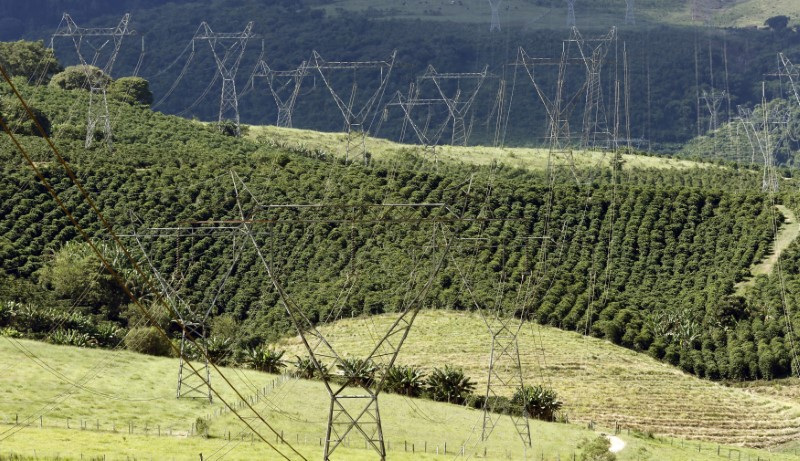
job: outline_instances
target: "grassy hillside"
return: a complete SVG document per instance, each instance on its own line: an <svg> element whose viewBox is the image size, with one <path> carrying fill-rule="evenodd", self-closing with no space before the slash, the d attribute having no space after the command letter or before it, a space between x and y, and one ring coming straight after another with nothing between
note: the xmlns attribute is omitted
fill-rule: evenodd
<svg viewBox="0 0 800 461"><path fill-rule="evenodd" d="M373 17L399 19L413 19L433 21L450 21L466 23L490 23L490 8L487 2L462 2L413 0L403 2L352 0L327 0L319 8L331 13L343 10L349 12L366 12ZM800 15L800 7L791 0L770 1L758 0L739 0L726 2L708 2L703 13L711 16L713 25L719 27L739 27L762 26L767 18L781 14L796 18ZM507 0L501 3L500 15L502 23L512 26L539 27L557 27L565 24L567 11L565 1ZM637 25L651 26L656 24L683 25L703 22L692 16L692 2L685 0L637 0L634 5ZM626 6L625 1L597 1L576 3L576 21L579 26L624 25Z"/></svg>
<svg viewBox="0 0 800 461"><path fill-rule="evenodd" d="M757 391L761 386L748 387L749 392L698 379L643 355L622 349L607 342L573 333L525 323L519 335L520 349L526 383L546 385L555 389L565 402L563 409L573 421L596 421L608 427L616 423L645 432L725 443L758 446L774 446L795 440L800 432L800 402L794 392L781 398ZM448 364L460 367L478 383L477 390L485 389L490 337L482 320L476 313L423 311L417 319L398 360L402 364L421 365L428 370ZM365 354L392 320L391 315L345 320L320 328L340 353L357 357ZM283 340L279 345L298 355L307 355L297 338Z"/></svg>
<svg viewBox="0 0 800 461"><path fill-rule="evenodd" d="M81 349L5 338L0 341L0 370L14 369L13 373L0 373L0 387L5 397L0 400L0 457L12 453L44 459L59 457L63 459L106 455L107 459L114 460L125 457L194 460L203 452L205 459L269 459L278 459L263 443L252 443L248 434L229 412L219 412L221 405L174 399L174 386L177 364L176 359L156 358L124 352ZM400 460L445 459L443 443L447 442L449 458L463 444L467 455L493 460L522 458L522 448L509 421L503 421L486 446L477 443L480 412L455 406L385 394L381 396L381 409L390 458ZM266 396L262 393L256 407L307 459L316 459L321 451L317 440L323 436L328 399L320 383L293 379L286 380L255 372L224 368L225 374L251 398L257 389L267 388ZM623 431L620 435L627 445L617 458L621 460L718 460L717 446L660 437L652 438L639 433ZM538 459L570 459L580 441L598 435L581 425L531 422L535 447L527 454ZM722 445L719 453L783 460L798 459L792 456ZM373 453L358 447L362 440L354 437L350 447L336 452L344 459L363 460L374 459ZM210 415L210 439L187 435L196 419ZM30 425L11 436L17 415L22 422L30 419ZM214 374L211 382L222 389L221 380ZM38 416L42 414L44 427L40 429ZM81 382L80 388L73 387L72 382ZM442 326L434 320L431 326ZM483 458L484 447L489 455Z"/></svg>

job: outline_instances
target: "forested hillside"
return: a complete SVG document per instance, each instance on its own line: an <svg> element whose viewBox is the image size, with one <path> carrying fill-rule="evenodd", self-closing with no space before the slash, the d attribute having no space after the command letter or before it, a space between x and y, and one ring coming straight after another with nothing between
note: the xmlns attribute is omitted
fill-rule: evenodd
<svg viewBox="0 0 800 461"><path fill-rule="evenodd" d="M491 75L482 86L467 122L472 128L471 144L491 144L495 137L498 117L497 98L501 80L506 81L505 116L509 121L504 137L507 145L541 145L544 139L546 114L525 71L513 65L520 45L533 57L559 59L563 40L570 38L570 30L560 24L544 27L511 26L491 34L485 24L453 21L425 21L376 17L368 12L319 8L319 2L278 2L267 8L255 0L219 1L208 3L171 2L160 6L140 5L133 10L132 26L140 35L127 37L115 72L118 77L132 72L141 54L140 40L144 38L145 52L140 74L151 82L158 111L215 121L219 107L220 80L214 78L215 66L207 44L198 42L192 55L191 39L201 21L207 21L215 32L240 32L251 19L258 37L250 40L237 79L242 120L254 124L275 123L276 107L262 78L250 89L248 81L263 46L265 60L273 69L294 70L304 61L310 61L312 49L328 60L363 61L388 59L393 49L398 50L397 61L370 132L398 140L403 118L398 107L383 108L396 91L408 92L408 86L432 64L441 72L478 72L487 64ZM781 51L797 59L800 35L792 26L778 30L718 29L663 25L642 27L623 24L620 14L618 38L606 58L602 76L605 109L610 124L614 116L615 81L619 80L621 91L629 91L630 135L640 147L675 152L682 143L709 130L710 115L702 96L703 92L726 92L717 116L723 121L735 117L738 105L753 106L760 101L760 84L766 74L776 73L776 53ZM317 71L305 78L294 115L295 126L330 131L341 131L344 121ZM365 70L333 74L331 82L341 91L347 91L357 82L361 98L373 91L378 74ZM73 15L78 24L109 27L118 23L123 9L85 11L77 6ZM55 47L61 61L69 65L77 62L70 40L56 40ZM578 25L587 39L607 34L611 26L583 23ZM578 66L569 66L567 89L575 90L583 82L585 70ZM59 21L54 17L52 24L25 32L27 37L49 39ZM537 74L551 92L555 73L552 67L538 67ZM581 108L572 111L576 126L580 126ZM192 78L177 79L185 69ZM622 133L627 133L625 120L621 121ZM624 78L627 55L628 81Z"/></svg>
<svg viewBox="0 0 800 461"><path fill-rule="evenodd" d="M28 100L49 119L54 137L89 192L120 234L132 233L130 210L148 227L177 225L237 216L230 170L241 176L261 204L333 202L353 211L368 203L445 203L465 216L492 218L475 221L457 221L447 231L463 237L480 236L494 243L481 247L455 243L452 256L437 276L426 303L440 307L471 310L473 302L464 290L459 268L472 268L469 275L479 297L492 297L495 282L503 277L511 288L526 274L538 280L530 305L518 312L543 323L598 336L666 360L702 377L746 379L789 375L792 353L778 288L774 278L761 278L746 299L734 295L734 284L748 276L748 267L769 252L774 208L770 197L760 192L760 172L721 166L708 166L676 171L619 168L557 171L555 184L549 188L543 172L447 163L435 168L412 153L364 165L348 164L315 149L292 149L226 136L203 124L151 112L147 106L111 100L116 148L110 154L100 142L87 151L83 147L86 92L25 84L18 80ZM79 243L66 245L78 236L6 137L2 138L0 252L3 268L1 320L4 334L20 334L52 341L88 345L113 344L124 329L140 323L113 282ZM390 232L363 212L349 211L341 223L315 222L268 228L273 243L260 239L292 296L314 321L395 311L404 301L408 265L423 253L427 230L418 224ZM213 317L225 317L244 333L235 344L222 342L228 350L256 345L292 330L252 247L240 246L241 255L213 310ZM189 275L181 279L181 292L190 302L207 303L230 265L230 237L199 234L178 239L148 239L147 248L164 274L183 263ZM152 296L131 272L44 144L22 123L17 133L70 209L107 250L142 296ZM789 297L798 281L797 247L782 257ZM270 210L270 220L296 217L290 210ZM427 215L405 210L403 218L412 222ZM10 107L12 101L4 86L3 106ZM345 283L357 275L370 283ZM131 239L126 243L142 258Z"/></svg>

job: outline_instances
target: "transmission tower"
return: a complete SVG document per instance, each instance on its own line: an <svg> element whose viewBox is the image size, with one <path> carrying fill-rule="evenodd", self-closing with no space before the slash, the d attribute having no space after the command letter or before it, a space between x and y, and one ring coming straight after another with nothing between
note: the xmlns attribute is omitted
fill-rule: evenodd
<svg viewBox="0 0 800 461"><path fill-rule="evenodd" d="M313 51L313 67L317 70L333 98L343 117L347 134L346 161L349 159L350 135L355 130L360 133L365 164L368 161L365 142L378 111L374 110L380 105L395 62L397 52L395 49L388 60L384 61L325 61L317 51ZM359 104L360 108L355 107L358 94L359 84L357 72L365 70L378 71L378 84L374 91L364 100ZM347 71L353 73L349 96L344 100L336 90L330 74L336 72Z"/></svg>
<svg viewBox="0 0 800 461"><path fill-rule="evenodd" d="M800 86L800 66L795 65L786 57L784 53L779 53L778 57L780 64L779 74L783 77L786 77L789 83L796 101L800 106L800 91L797 86Z"/></svg>
<svg viewBox="0 0 800 461"><path fill-rule="evenodd" d="M446 104L453 122L452 145L466 146L472 126L467 127L465 119L482 85L488 74L488 66L484 67L483 71L478 73L438 73L433 66L429 65L425 73L417 79L417 85L429 80L433 82L441 98ZM461 84L464 80L475 82L470 90L466 95L462 100L462 89ZM454 82L456 86L454 96L447 96L448 88L444 82Z"/></svg>
<svg viewBox="0 0 800 461"><path fill-rule="evenodd" d="M253 21L247 24L242 32L232 33L214 33L209 25L204 21L199 26L193 38L193 44L200 41L208 42L217 67L218 76L222 78L222 85L218 123L220 131L224 131L225 122L232 122L234 126L234 135L239 136L241 132L238 105L238 95L236 90L235 79L248 41L256 36L252 33Z"/></svg>
<svg viewBox="0 0 800 461"><path fill-rule="evenodd" d="M92 67L98 67L105 75L110 75L120 50L124 37L135 34L135 31L129 29L130 13L125 14L115 27L107 28L84 28L77 25L68 13L64 13L61 21L56 31L51 38L51 50L56 37L66 37L72 39L78 59L82 68L86 74L89 93L89 100L87 116L87 130L85 142L85 148L90 148L94 142L95 130L99 124L103 131L103 140L110 152L113 147L112 131L107 99L107 92L108 80L92 72ZM84 46L91 48L91 55L87 58ZM104 63L101 68L98 62L102 59Z"/></svg>
<svg viewBox="0 0 800 461"><path fill-rule="evenodd" d="M635 13L634 0L626 0L626 5L625 24L634 25L636 22L635 17Z"/></svg>
<svg viewBox="0 0 800 461"><path fill-rule="evenodd" d="M726 96L725 90L719 92L712 89L711 93L705 90L704 89L701 98L704 102L709 112L709 132L717 130L718 126L718 116L719 110Z"/></svg>
<svg viewBox="0 0 800 461"><path fill-rule="evenodd" d="M500 23L499 12L500 4L501 6L503 0L488 0L491 10L491 19L490 32L501 31L501 27Z"/></svg>
<svg viewBox="0 0 800 461"><path fill-rule="evenodd" d="M598 136L603 140L602 147L610 147L610 143L614 138L609 126L605 103L602 90L602 68L609 50L616 40L616 28L612 27L609 33L602 37L591 39L584 39L577 28L573 27L570 41L576 44L586 69L586 90L583 123L582 147L598 147Z"/></svg>
<svg viewBox="0 0 800 461"><path fill-rule="evenodd" d="M778 152L785 144L787 140L791 135L786 128L791 118L791 112L785 108L778 106L768 107L765 95L762 95L762 103L753 110L740 106L738 107L739 117L745 129L746 135L753 149L762 155L763 167L762 190L766 192L776 192L779 186L775 169L775 160ZM763 86L762 93L766 93Z"/></svg>
<svg viewBox="0 0 800 461"><path fill-rule="evenodd" d="M271 69L263 59L259 59L251 76L250 82L250 86L254 86L254 78L259 77L264 78L266 81L277 107L278 113L276 126L292 128L292 116L296 100L299 94L302 83L304 79L308 74L307 65L305 61L295 70L278 71Z"/></svg>
<svg viewBox="0 0 800 461"><path fill-rule="evenodd" d="M236 267L241 251L234 234L231 249L231 264L214 291L206 307L193 303L181 295L179 286L183 284L186 276L177 262L172 276L168 278L157 267L143 241L146 238L174 238L178 247L182 237L188 237L192 243L195 236L208 235L209 231L205 229L196 230L192 227L144 228L140 220L131 213L134 231L131 236L136 243L160 288L163 297L181 331L180 350L176 398L196 398L212 400L211 381L207 344L208 336L208 318L217 305L219 297ZM202 350L194 351L190 350L190 344ZM190 358L194 365L187 365ZM137 231L137 226L143 230Z"/></svg>
<svg viewBox="0 0 800 461"><path fill-rule="evenodd" d="M575 0L567 0L567 13L566 24L568 27L572 27L576 25L575 9L574 6Z"/></svg>
<svg viewBox="0 0 800 461"><path fill-rule="evenodd" d="M423 149L431 149L434 160L437 161L436 152L436 147L439 143L444 132L449 124L450 118L449 110L444 120L437 123L433 121L433 110L437 105L446 108L445 99L437 98L424 99L420 97L418 89L412 82L407 96L398 91L395 96L387 105L389 107L395 106L400 107L403 113L404 120L401 135L401 142L405 135L406 125L411 127ZM414 109L419 107L428 108L427 113L423 114L425 117L424 121L419 122L414 117Z"/></svg>
<svg viewBox="0 0 800 461"><path fill-rule="evenodd" d="M493 304L489 303L485 305L478 300L467 278L462 279L476 309L480 314L492 338L483 416L481 440L487 441L503 415L500 403L502 397L507 397L524 388L524 384L518 339L523 321L508 314L504 297L503 279L497 285L497 292ZM511 414L511 420L524 445L528 446L532 444L528 413L524 405L519 415ZM528 297L528 280L522 279L514 305L515 310L522 312Z"/></svg>
<svg viewBox="0 0 800 461"><path fill-rule="evenodd" d="M212 222L204 221L205 225L241 225L245 235L256 252L258 260L265 270L270 282L298 333L317 371L322 375L330 400L323 459L328 461L351 433L362 435L366 445L374 450L382 461L387 457L378 402L378 397L384 385L386 373L394 363L420 309L448 253L450 238L438 218L447 218L447 206L437 203L415 204L369 204L364 206L288 205L275 205L261 204L241 178L231 172L240 217L232 222ZM339 224L345 227L382 223L389 227L410 220L423 227L417 236L427 241L413 256L402 303L397 310L397 318L375 344L364 363L373 363L379 371L373 383L356 380L343 373L333 377L327 371L338 368L343 371L350 368L344 358L320 331L289 292L295 287L282 284L271 258L266 255L265 247L274 247L274 235L271 242L259 242L254 231L256 225L269 225L271 233L276 230L275 225L308 227L310 222ZM294 218L275 220L275 210L292 210ZM356 276L345 282L351 285L356 283ZM357 256L358 248L353 247L351 257ZM403 229L404 240L410 235ZM418 213L422 213L429 218L420 218ZM340 303L348 302L345 295Z"/></svg>

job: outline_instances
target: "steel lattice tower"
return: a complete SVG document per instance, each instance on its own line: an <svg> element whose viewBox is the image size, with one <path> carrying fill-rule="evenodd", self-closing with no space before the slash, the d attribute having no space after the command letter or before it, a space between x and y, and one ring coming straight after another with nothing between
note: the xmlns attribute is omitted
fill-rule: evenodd
<svg viewBox="0 0 800 461"><path fill-rule="evenodd" d="M376 452L381 460L385 460L386 452L378 400L388 370L393 365L429 290L445 260L450 246L449 232L432 217L440 213L448 213L444 203L369 205L362 207L346 207L364 210L373 210L378 213L367 219L347 220L343 222L362 223L399 222L394 214L424 209L432 216L421 220L415 215L414 220L417 224L429 223L432 232L424 250L415 257L417 266L412 270L403 303L399 308L397 318L376 343L364 362L373 363L379 371L372 385L339 376L340 380L334 380L327 372L327 363L343 369L349 368L343 357L319 330L278 279L275 267L256 238L253 227L266 223L274 230L275 219L257 219L273 206L293 210L297 213L310 212L316 213L314 222L326 222L326 213L333 213L337 216L329 222L342 222L341 214L342 207L319 205L261 205L239 176L231 172L240 218L233 222L241 226L247 240L251 242L270 282L298 333L317 371L322 375L330 400L323 459L329 461L336 449L344 443L350 433L359 434L364 438L365 444ZM279 223L289 225L293 222L304 226L310 221L302 216L295 221L284 220ZM255 204L255 211L248 215L245 211L247 201ZM418 264L425 260L424 267ZM228 222L217 222L224 226Z"/></svg>
<svg viewBox="0 0 800 461"><path fill-rule="evenodd" d="M584 39L577 28L573 27L570 41L576 44L586 69L586 93L584 109L582 147L598 147L598 135L605 139L605 143L600 147L610 147L610 143L614 138L609 126L605 103L603 95L601 78L603 65L610 48L617 36L615 27L605 36L594 39Z"/></svg>
<svg viewBox="0 0 800 461"><path fill-rule="evenodd" d="M490 32L499 31L501 30L501 27L499 15L499 10L502 0L488 0L491 10L491 19Z"/></svg>
<svg viewBox="0 0 800 461"><path fill-rule="evenodd" d="M234 131L236 136L240 136L240 121L238 107L238 95L236 90L235 79L248 41L255 36L252 32L253 22L249 22L243 31L238 33L214 33L204 20L197 30L193 38L193 42L202 41L207 41L211 49L219 75L222 79L222 86L218 121L220 130L223 130L224 123L229 121L234 124Z"/></svg>
<svg viewBox="0 0 800 461"><path fill-rule="evenodd" d="M778 74L782 77L786 77L789 83L796 101L800 106L800 91L797 86L800 85L800 66L795 65L786 57L784 53L779 53L778 58L781 66Z"/></svg>
<svg viewBox="0 0 800 461"><path fill-rule="evenodd" d="M349 160L350 137L354 129L360 133L365 164L368 162L365 142L377 114L376 107L379 107L395 63L397 52L395 49L388 60L384 61L326 61L317 51L313 51L313 66L318 72L329 91L344 119L344 129L347 134L346 161ZM370 93L366 99L359 104L360 108L356 108L356 101L359 87L356 72L365 69L379 72L378 84L374 92ZM353 71L352 83L349 96L348 95L346 101L334 87L330 74L336 71Z"/></svg>
<svg viewBox="0 0 800 461"><path fill-rule="evenodd" d="M112 131L107 99L107 92L108 80L93 74L91 67L97 67L106 46L110 44L111 48L104 65L99 69L109 77L121 47L124 37L135 34L134 30L129 30L130 14L125 14L115 28L84 28L77 25L68 13L64 13L58 28L51 38L51 50L56 37L66 37L72 39L78 58L83 69L86 74L89 93L89 102L87 114L87 131L85 141L85 147L90 148L94 141L95 129L101 125L103 132L103 140L110 151L113 147ZM87 60L83 47L85 45L92 48L92 57Z"/></svg>
<svg viewBox="0 0 800 461"><path fill-rule="evenodd" d="M408 95L404 95L398 91L395 96L387 105L387 107L397 106L401 108L404 117L403 128L400 141L403 141L406 126L411 126L418 140L422 145L424 149L431 149L434 160L436 160L436 148L442 136L450 121L449 111L446 119L437 125L431 126L431 108L438 106L446 107L446 102L440 98L432 98L426 99L420 98L418 89L413 82L410 86ZM418 107L429 108L428 116L424 124L418 123L413 117L414 109Z"/></svg>
<svg viewBox="0 0 800 461"><path fill-rule="evenodd" d="M636 23L635 16L635 11L634 0L626 0L626 5L625 24L630 24L632 25Z"/></svg>
<svg viewBox="0 0 800 461"><path fill-rule="evenodd" d="M157 268L144 245L143 239L152 237L177 239L188 235L193 242L195 235L208 235L215 230L202 229L198 230L192 227L144 228L140 231L136 230L136 222L141 222L132 214L134 230L131 236L135 241L160 288L162 295L170 309L173 320L181 329L180 351L176 398L196 398L212 400L210 367L209 367L207 343L208 339L208 320L217 303L218 298L236 267L241 252L235 234L232 239L231 254L232 263L214 291L213 297L206 307L195 305L185 299L176 287L182 283L185 274L181 273L174 277L171 283ZM200 349L197 354L193 354L190 345ZM194 366L187 365L191 357Z"/></svg>
<svg viewBox="0 0 800 461"><path fill-rule="evenodd" d="M483 71L478 73L438 73L432 65L429 65L425 73L418 78L418 87L424 80L431 80L434 84L443 101L446 103L453 123L452 145L466 146L470 134L465 121L466 115L472 106L484 80L488 75L488 66L484 67ZM462 99L462 93L461 82L466 80L471 80L475 82L474 86L464 99ZM444 81L455 81L458 85L454 96L447 96L447 90L444 86Z"/></svg>
<svg viewBox="0 0 800 461"><path fill-rule="evenodd" d="M574 4L574 0L567 0L567 13L566 24L568 27L572 27L576 25L576 21Z"/></svg>
<svg viewBox="0 0 800 461"><path fill-rule="evenodd" d="M266 81L277 107L278 113L276 126L292 128L292 116L296 101L304 78L308 75L307 64L305 61L295 70L280 71L272 70L269 66L263 59L260 58L251 76L250 85L254 87L254 78L259 77L264 78ZM279 85L278 79L283 79L284 83Z"/></svg>

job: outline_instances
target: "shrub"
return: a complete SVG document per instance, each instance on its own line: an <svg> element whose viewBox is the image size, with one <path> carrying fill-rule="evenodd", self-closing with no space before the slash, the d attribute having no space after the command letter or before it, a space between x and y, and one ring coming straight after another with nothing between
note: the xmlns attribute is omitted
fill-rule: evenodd
<svg viewBox="0 0 800 461"><path fill-rule="evenodd" d="M384 389L391 392L411 397L417 397L421 395L424 389L425 379L425 373L419 367L413 366L392 366L386 373L384 384Z"/></svg>
<svg viewBox="0 0 800 461"><path fill-rule="evenodd" d="M607 437L605 435L601 435L593 439L584 439L578 444L578 448L582 450L579 460L583 461L615 461L617 458L615 454L609 451L611 444Z"/></svg>
<svg viewBox="0 0 800 461"><path fill-rule="evenodd" d="M210 421L205 419L201 417L198 417L195 423L195 430L197 435L203 438L208 438L209 436L210 425Z"/></svg>
<svg viewBox="0 0 800 461"><path fill-rule="evenodd" d="M51 122L45 113L36 107L28 105L28 107L33 115L32 119L29 113L21 103L15 98L9 98L4 100L0 104L0 115L8 125L10 130L15 133L31 136L37 136L41 137L41 132L37 126L36 121L41 126L47 136L51 134Z"/></svg>
<svg viewBox="0 0 800 461"><path fill-rule="evenodd" d="M229 358L231 354L232 341L228 338L224 338L219 336L212 336L206 340L206 350L209 359L213 364L225 365L230 362Z"/></svg>
<svg viewBox="0 0 800 461"><path fill-rule="evenodd" d="M325 379L330 376L326 365L321 363L320 364L322 371L318 370L311 358L307 357L302 358L296 355L297 360L294 365L296 369L294 375L299 378L304 379L312 379L316 378Z"/></svg>
<svg viewBox="0 0 800 461"><path fill-rule="evenodd" d="M369 387L373 384L375 375L377 369L372 361L358 358L344 358L337 366L347 384L351 384L357 386Z"/></svg>
<svg viewBox="0 0 800 461"><path fill-rule="evenodd" d="M67 67L61 72L55 75L50 81L49 86L68 90L80 89L89 91L92 87L105 88L111 83L112 79L100 69L94 66L75 65Z"/></svg>
<svg viewBox="0 0 800 461"><path fill-rule="evenodd" d="M88 334L71 329L66 330L59 328L49 336L49 342L56 345L65 345L79 347L93 347L97 345L97 341Z"/></svg>
<svg viewBox="0 0 800 461"><path fill-rule="evenodd" d="M463 370L446 366L442 369L436 367L426 381L428 393L433 400L460 404L464 403L475 388L475 384L469 378L464 375Z"/></svg>
<svg viewBox="0 0 800 461"><path fill-rule="evenodd" d="M124 102L133 105L137 104L148 105L152 104L153 100L153 95L149 87L149 82L141 77L122 77L110 83L109 90L109 96L113 98Z"/></svg>
<svg viewBox="0 0 800 461"><path fill-rule="evenodd" d="M163 336L156 327L150 326L146 327L135 327L130 330L124 340L125 347L132 351L145 354L159 356L169 356L171 351L171 344L168 339Z"/></svg>
<svg viewBox="0 0 800 461"><path fill-rule="evenodd" d="M245 361L248 363L250 367L256 370L268 373L280 373L286 365L282 358L284 354L284 351L278 351L263 345L250 349L246 352Z"/></svg>
<svg viewBox="0 0 800 461"><path fill-rule="evenodd" d="M511 404L526 411L529 417L546 421L555 421L556 413L563 407L563 402L559 400L556 392L540 385L534 386L526 386L518 388L511 400Z"/></svg>

